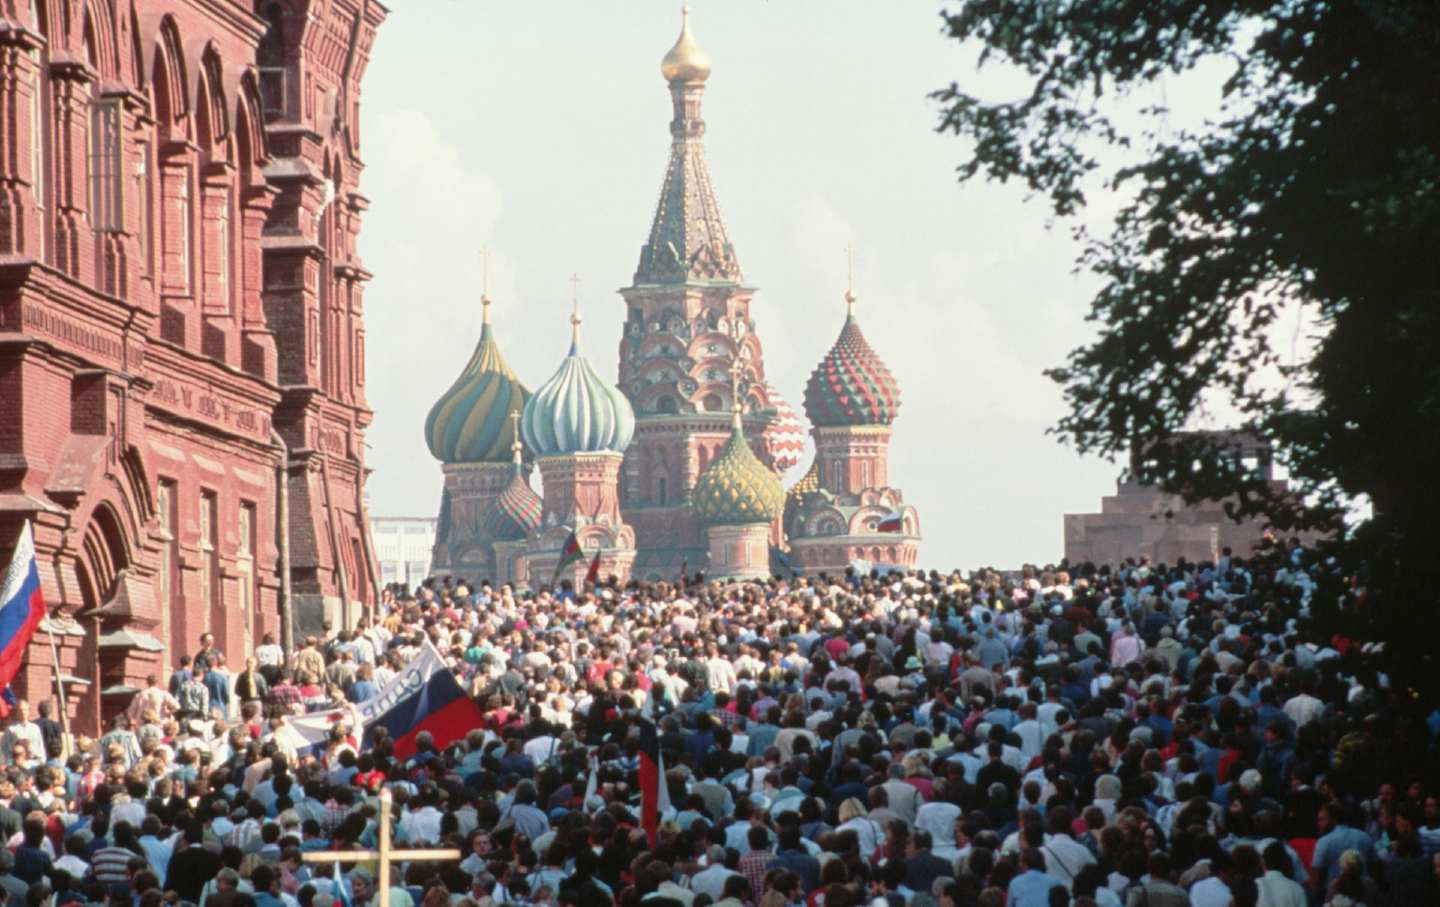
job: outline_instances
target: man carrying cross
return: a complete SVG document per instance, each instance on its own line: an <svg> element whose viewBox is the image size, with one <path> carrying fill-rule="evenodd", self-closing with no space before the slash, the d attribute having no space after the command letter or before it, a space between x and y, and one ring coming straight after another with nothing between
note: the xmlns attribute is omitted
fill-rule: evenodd
<svg viewBox="0 0 1440 907"><path fill-rule="evenodd" d="M393 799L391 791L387 788L380 792L380 808L378 820L378 848L373 850L318 851L304 853L302 859L306 862L315 863L375 861L378 868L378 883L372 888L369 883L369 873L359 869L351 873L352 889L358 881L367 901L373 890L378 907L391 907L392 891L390 882L392 863L416 860L445 861L459 861L462 855L456 849L413 849L391 850L391 819ZM343 896L343 879L336 878L336 882Z"/></svg>

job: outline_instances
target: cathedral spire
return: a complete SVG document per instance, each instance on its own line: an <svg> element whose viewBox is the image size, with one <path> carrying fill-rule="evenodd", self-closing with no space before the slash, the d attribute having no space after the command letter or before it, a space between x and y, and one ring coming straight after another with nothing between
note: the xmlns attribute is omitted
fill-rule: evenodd
<svg viewBox="0 0 1440 907"><path fill-rule="evenodd" d="M680 284L694 281L739 282L743 277L718 208L704 155L703 139L705 124L701 114L701 99L711 71L710 60L691 35L687 9L682 12L682 27L678 39L662 61L661 72L669 85L673 106L671 154L649 237L642 250L634 284Z"/></svg>

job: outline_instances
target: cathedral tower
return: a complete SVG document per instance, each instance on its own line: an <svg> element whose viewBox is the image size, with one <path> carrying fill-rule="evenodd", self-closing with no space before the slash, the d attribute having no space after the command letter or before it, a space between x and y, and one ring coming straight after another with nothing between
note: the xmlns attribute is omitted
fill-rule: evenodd
<svg viewBox="0 0 1440 907"><path fill-rule="evenodd" d="M636 437L626 454L621 479L621 499L637 538L636 577L672 579L684 563L696 569L706 564L708 547L702 524L690 504L695 482L731 439L730 412L734 404L728 373L737 360L743 368L738 390L749 413L749 437L760 439L756 452L769 469L793 464L794 425L783 418L790 410L765 380L762 348L749 309L754 289L744 284L742 272L719 211L704 154L701 102L712 65L690 33L687 11L678 40L662 60L661 71L672 97L671 152L649 236L642 248L632 286L620 290L628 311L619 352L619 381L636 414ZM778 525L771 534L779 541Z"/></svg>
<svg viewBox="0 0 1440 907"><path fill-rule="evenodd" d="M805 389L804 406L813 428L815 460L806 476L792 489L787 502L785 521L795 567L807 572L838 571L858 561L881 566L914 567L921 532L916 508L905 504L900 490L889 485L888 455L892 424L900 405L900 388L886 365L864 337L855 314L856 296L846 291L847 317L837 340L812 373Z"/></svg>
<svg viewBox="0 0 1440 907"><path fill-rule="evenodd" d="M426 442L432 454L442 462L445 476L433 558L434 572L476 580L495 577L499 571L486 514L520 468L522 480L526 469L511 462L517 435L512 415L521 411L531 394L505 361L492 332L489 296L482 296L482 327L480 339L460 376L432 407L425 423Z"/></svg>
<svg viewBox="0 0 1440 907"><path fill-rule="evenodd" d="M735 393L730 436L721 452L697 480L692 496L694 508L705 526L709 545L708 576L713 579L763 579L769 575L771 528L784 509L785 493L775 472L756 457L744 434L740 395ZM742 366L737 364L733 371L737 378Z"/></svg>
<svg viewBox="0 0 1440 907"><path fill-rule="evenodd" d="M527 555L532 586L569 579L578 587L593 556L599 551L602 577L617 576L622 583L629 580L635 556L635 534L621 515L618 488L622 458L634 434L635 420L631 405L620 391L599 376L580 350L580 315L572 314L572 343L568 354L554 374L525 405L519 424L525 445L534 453L543 488L543 517L538 532L532 533ZM586 554L583 561L557 577L554 572L563 547L573 530Z"/></svg>

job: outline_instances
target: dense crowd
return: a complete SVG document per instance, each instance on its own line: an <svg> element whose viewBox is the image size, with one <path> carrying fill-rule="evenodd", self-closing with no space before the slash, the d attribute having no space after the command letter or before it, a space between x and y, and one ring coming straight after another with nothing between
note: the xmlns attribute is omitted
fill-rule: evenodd
<svg viewBox="0 0 1440 907"><path fill-rule="evenodd" d="M1311 612L1327 565L1293 541L1246 560L1225 553L1213 562L937 573L775 579L767 583L647 583L534 593L449 578L392 596L359 626L310 636L289 656L268 636L243 665L229 665L208 636L164 678L153 676L100 740L81 739L67 759L49 704L20 703L4 731L0 807L0 880L10 907L108 903L140 907L363 907L377 902L375 863L305 863L305 852L375 847L379 791L392 793L397 843L458 847L464 859L398 865L388 900L396 907L487 907L492 904L813 907L1184 907L1422 907L1440 904L1440 713L1391 690L1381 648L1336 636L1318 640ZM417 657L427 636L483 711L483 724L453 742L421 735L403 760L385 730L337 723L317 746L298 746L285 727L299 716L371 699ZM640 750L648 721L663 761L667 798L652 836L641 822Z"/></svg>

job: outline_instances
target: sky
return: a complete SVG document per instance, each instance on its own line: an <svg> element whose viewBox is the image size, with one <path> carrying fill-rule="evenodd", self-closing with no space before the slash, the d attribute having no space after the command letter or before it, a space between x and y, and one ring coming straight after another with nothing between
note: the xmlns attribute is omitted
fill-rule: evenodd
<svg viewBox="0 0 1440 907"><path fill-rule="evenodd" d="M943 568L1054 562L1063 554L1062 514L1098 510L1102 495L1113 493L1117 466L1073 453L1045 432L1064 411L1059 389L1041 374L1090 334L1083 317L1095 284L1074 272L1075 247L1068 228L1020 187L955 180L966 150L957 138L935 133L941 110L927 94L955 80L999 93L1021 90L1014 77L975 69L975 51L942 36L938 4L920 0L880 4L858 0L691 0L691 31L714 65L704 98L707 155L714 188L747 282L759 288L751 305L769 379L801 414L804 383L843 326L847 244L855 247L854 288L861 327L903 388L890 451L890 479L920 511L922 567ZM483 248L496 335L511 366L534 389L551 375L567 350L571 274L578 275L585 351L602 375L614 380L624 305L616 290L629 284L650 225L668 155L670 99L658 65L680 30L679 3L629 0L555 0L542 4L471 0L392 0L362 87L362 191L372 202L360 236L360 254L374 277L366 292L368 400L376 415L368 435L372 516L419 516L437 513L443 474L422 439L427 411L461 371L480 332ZM1119 203L1101 196L1085 217L1100 223Z"/></svg>

